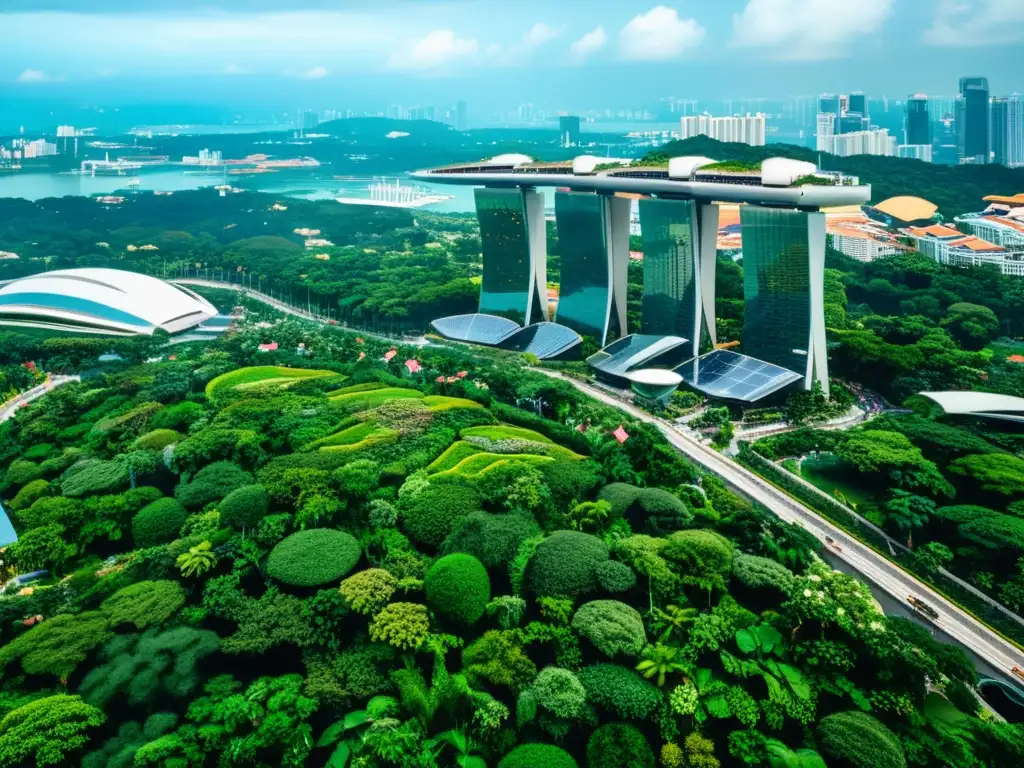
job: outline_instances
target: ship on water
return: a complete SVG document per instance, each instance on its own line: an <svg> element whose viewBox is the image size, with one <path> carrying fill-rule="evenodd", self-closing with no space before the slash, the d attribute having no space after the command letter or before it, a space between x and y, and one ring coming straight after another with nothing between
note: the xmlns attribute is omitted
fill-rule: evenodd
<svg viewBox="0 0 1024 768"><path fill-rule="evenodd" d="M414 185L403 185L399 178L392 181L385 179L376 180L367 187L369 193L369 197L353 197L343 196L336 198L338 203L357 205L369 205L399 208L419 208L435 204L452 199L452 195L439 194L428 188Z"/></svg>

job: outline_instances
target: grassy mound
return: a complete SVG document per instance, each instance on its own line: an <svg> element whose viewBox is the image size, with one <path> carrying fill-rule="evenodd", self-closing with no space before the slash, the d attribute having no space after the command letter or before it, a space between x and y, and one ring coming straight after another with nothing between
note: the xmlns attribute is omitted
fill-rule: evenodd
<svg viewBox="0 0 1024 768"><path fill-rule="evenodd" d="M499 454L482 452L465 457L451 468L437 473L438 476L453 476L477 478L498 466L503 466L511 461L538 465L553 462L554 458L529 454Z"/></svg>
<svg viewBox="0 0 1024 768"><path fill-rule="evenodd" d="M338 403L354 411L367 410L377 407L388 400L401 399L424 398L423 393L417 390L397 387L385 387L368 391L356 391L334 396L329 398L331 402Z"/></svg>
<svg viewBox="0 0 1024 768"><path fill-rule="evenodd" d="M218 395L235 388L248 389L258 385L282 386L288 386L304 379L336 375L333 371L310 369L296 369L279 366L253 366L239 369L222 374L209 382L205 389L206 396L213 399Z"/></svg>
<svg viewBox="0 0 1024 768"><path fill-rule="evenodd" d="M482 450L471 444L464 441L458 441L450 446L434 461L427 468L428 473L443 472L455 468L461 461L474 455L482 453Z"/></svg>
<svg viewBox="0 0 1024 768"><path fill-rule="evenodd" d="M483 409L483 405L475 401L463 398L435 395L431 395L422 399L432 412L439 412L454 409L462 408Z"/></svg>
<svg viewBox="0 0 1024 768"><path fill-rule="evenodd" d="M520 427L504 424L495 425L477 426L464 429L460 432L460 437L479 437L494 440L507 440L511 439L522 440L547 444L553 444L552 440L536 431Z"/></svg>

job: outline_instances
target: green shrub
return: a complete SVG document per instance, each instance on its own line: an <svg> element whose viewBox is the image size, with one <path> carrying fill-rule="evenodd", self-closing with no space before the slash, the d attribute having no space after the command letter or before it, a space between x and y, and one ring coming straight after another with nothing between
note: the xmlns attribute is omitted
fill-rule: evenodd
<svg viewBox="0 0 1024 768"><path fill-rule="evenodd" d="M755 589L775 589L786 594L795 577L793 573L786 567L774 560L762 557L740 553L734 556L732 566L733 574L739 582L748 587Z"/></svg>
<svg viewBox="0 0 1024 768"><path fill-rule="evenodd" d="M62 495L73 497L83 496L91 494L110 494L126 488L129 484L129 471L126 463L118 460L104 461L93 459L87 459L77 463L65 472L61 480Z"/></svg>
<svg viewBox="0 0 1024 768"><path fill-rule="evenodd" d="M132 519L132 528L133 540L138 547L150 547L169 542L177 538L188 514L184 507L176 499L166 498L161 498L141 509Z"/></svg>
<svg viewBox="0 0 1024 768"><path fill-rule="evenodd" d="M473 624L482 616L490 599L490 584L487 572L479 560L471 555L463 554L452 554L441 558L431 566L426 575L424 584L427 601L438 612L464 624Z"/></svg>
<svg viewBox="0 0 1024 768"><path fill-rule="evenodd" d="M251 529L257 526L267 513L269 508L269 500L265 489L260 485L247 485L232 491L217 505L221 524L239 530Z"/></svg>
<svg viewBox="0 0 1024 768"><path fill-rule="evenodd" d="M206 415L206 409L201 403L186 401L168 406L154 414L149 425L154 430L172 430L178 432L187 431L191 425Z"/></svg>
<svg viewBox="0 0 1024 768"><path fill-rule="evenodd" d="M538 596L564 596L575 597L594 590L597 586L596 566L609 559L608 548L600 539L589 534L573 531L556 531L538 545L527 567L527 581L533 593Z"/></svg>
<svg viewBox="0 0 1024 768"><path fill-rule="evenodd" d="M45 620L0 647L0 671L12 661L20 659L24 672L34 675L49 675L65 681L94 649L104 643L110 635L107 616L99 611L89 611L78 614L59 614Z"/></svg>
<svg viewBox="0 0 1024 768"><path fill-rule="evenodd" d="M463 672L473 684L483 681L495 685L504 685L517 692L534 680L537 675L537 668L522 646L519 636L513 631L490 630L462 651Z"/></svg>
<svg viewBox="0 0 1024 768"><path fill-rule="evenodd" d="M513 559L523 541L540 533L540 528L530 515L513 513L501 515L490 514L482 511L476 511L463 518L457 525L455 529L445 540L441 548L442 554L450 554L460 552L473 555L489 569L505 565Z"/></svg>
<svg viewBox="0 0 1024 768"><path fill-rule="evenodd" d="M177 581L167 580L141 581L119 590L103 602L100 609L108 615L111 627L115 628L123 624L131 624L139 630L165 622L178 612L185 602L185 594L183 588Z"/></svg>
<svg viewBox="0 0 1024 768"><path fill-rule="evenodd" d="M657 488L641 488L625 483L613 483L601 489L598 498L611 504L611 516L612 520L623 518L627 520L634 531L660 536L682 529L692 522L693 514L682 500L667 491Z"/></svg>
<svg viewBox="0 0 1024 768"><path fill-rule="evenodd" d="M651 718L659 709L663 700L662 693L653 685L647 682L631 669L611 663L601 663L581 669L578 676L586 691L587 701L625 719L645 720Z"/></svg>
<svg viewBox="0 0 1024 768"><path fill-rule="evenodd" d="M26 484L8 504L11 510L17 511L31 506L36 501L49 493L50 489L50 484L46 480L40 479L36 479Z"/></svg>
<svg viewBox="0 0 1024 768"><path fill-rule="evenodd" d="M354 567L361 557L360 545L354 537L342 531L327 529L308 529L291 535L274 547L267 559L266 568L268 575L286 584L303 587L312 587L338 581Z"/></svg>
<svg viewBox="0 0 1024 768"><path fill-rule="evenodd" d="M402 525L415 542L430 548L438 548L461 520L480 508L480 499L476 491L462 484L433 482L410 499L402 499L400 506Z"/></svg>
<svg viewBox="0 0 1024 768"><path fill-rule="evenodd" d="M635 726L622 723L603 725L592 733L587 744L587 768L652 768L656 765L653 752L645 737Z"/></svg>
<svg viewBox="0 0 1024 768"><path fill-rule="evenodd" d="M209 504L219 502L234 490L252 484L254 477L233 463L219 460L200 469L189 482L180 484L175 491L175 496L187 509L201 509Z"/></svg>
<svg viewBox="0 0 1024 768"><path fill-rule="evenodd" d="M172 429L154 429L136 439L132 446L134 449L143 450L154 450L159 451L174 443L178 442L182 437L180 433Z"/></svg>
<svg viewBox="0 0 1024 768"><path fill-rule="evenodd" d="M664 558L675 563L684 574L684 582L705 587L714 586L723 589L726 578L731 572L733 552L733 544L727 539L713 531L700 529L679 531L667 537L667 543L661 553Z"/></svg>
<svg viewBox="0 0 1024 768"><path fill-rule="evenodd" d="M577 720L586 713L586 692L580 681L571 670L550 666L542 669L529 688L529 692L537 706L562 719Z"/></svg>
<svg viewBox="0 0 1024 768"><path fill-rule="evenodd" d="M388 604L374 616L369 628L371 639L377 642L385 642L402 650L417 649L426 638L429 632L429 618L426 606L415 603L401 602Z"/></svg>
<svg viewBox="0 0 1024 768"><path fill-rule="evenodd" d="M208 383L205 390L208 398L214 399L232 389L247 389L259 386L286 386L307 378L336 375L333 371L289 368L280 366L253 366L234 370L216 377Z"/></svg>
<svg viewBox="0 0 1024 768"><path fill-rule="evenodd" d="M66 759L87 744L90 737L87 730L101 726L106 720L106 715L99 709L83 702L79 696L58 694L28 702L8 713L0 722L0 766L41 766L67 764Z"/></svg>
<svg viewBox="0 0 1024 768"><path fill-rule="evenodd" d="M358 613L367 614L375 613L385 606L398 587L398 579L385 569L379 568L371 568L356 573L342 581L339 589L341 594L350 608Z"/></svg>
<svg viewBox="0 0 1024 768"><path fill-rule="evenodd" d="M612 593L617 593L629 591L636 585L637 579L635 572L627 565L618 561L608 560L598 564L595 569L596 578L601 588Z"/></svg>
<svg viewBox="0 0 1024 768"><path fill-rule="evenodd" d="M906 762L898 737L877 719L859 710L833 714L822 719L818 725L818 733L823 751L838 762L859 768L905 768Z"/></svg>
<svg viewBox="0 0 1024 768"><path fill-rule="evenodd" d="M21 487L27 483L40 478L43 473L41 467L36 463L22 459L17 459L10 464L4 477L4 484L8 489Z"/></svg>
<svg viewBox="0 0 1024 768"><path fill-rule="evenodd" d="M499 763L497 768L578 768L578 765L571 755L559 747L546 744L524 744L517 747L503 757Z"/></svg>
<svg viewBox="0 0 1024 768"><path fill-rule="evenodd" d="M619 654L637 656L646 644L647 640L641 615L633 608L621 602L613 600L596 600L584 604L577 610L572 622L572 627L584 637L590 640L598 650L611 658Z"/></svg>

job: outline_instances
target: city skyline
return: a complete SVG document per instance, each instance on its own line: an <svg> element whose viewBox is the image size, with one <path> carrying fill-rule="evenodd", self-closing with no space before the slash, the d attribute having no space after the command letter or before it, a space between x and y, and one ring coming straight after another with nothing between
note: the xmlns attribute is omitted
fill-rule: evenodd
<svg viewBox="0 0 1024 768"><path fill-rule="evenodd" d="M694 99L780 97L802 94L859 91L901 99L914 92L955 94L960 76L988 76L993 95L1023 90L1006 58L1017 54L1024 37L1024 5L1000 0L934 4L925 11L909 0L869 0L847 8L819 0L731 0L713 5L692 0L661 4L647 0L590 2L587 14L531 0L515 4L453 0L442 2L333 3L303 0L282 13L269 3L211 2L149 3L145 12L119 10L117 3L43 0L27 11L0 11L7 39L0 55L0 92L15 108L21 100L71 98L129 104L163 99L236 108L341 104L359 109L399 103L468 101L485 113L526 101L567 110L645 102L673 95Z"/></svg>

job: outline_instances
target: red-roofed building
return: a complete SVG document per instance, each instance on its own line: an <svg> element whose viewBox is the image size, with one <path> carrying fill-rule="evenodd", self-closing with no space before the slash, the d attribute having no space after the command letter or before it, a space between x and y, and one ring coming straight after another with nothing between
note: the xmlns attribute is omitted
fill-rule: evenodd
<svg viewBox="0 0 1024 768"><path fill-rule="evenodd" d="M258 350L261 352L272 352L278 350L278 344L275 342L269 342L271 343L262 344L258 345Z"/></svg>
<svg viewBox="0 0 1024 768"><path fill-rule="evenodd" d="M617 428L613 433L613 435L620 444L624 443L629 439L630 435L626 432L621 424Z"/></svg>
<svg viewBox="0 0 1024 768"><path fill-rule="evenodd" d="M1003 247L945 225L936 224L926 227L910 227L902 230L904 234L914 239L918 251L945 265L964 267L975 267L985 265L997 266L1004 275L1024 276L1024 251L1008 251Z"/></svg>

